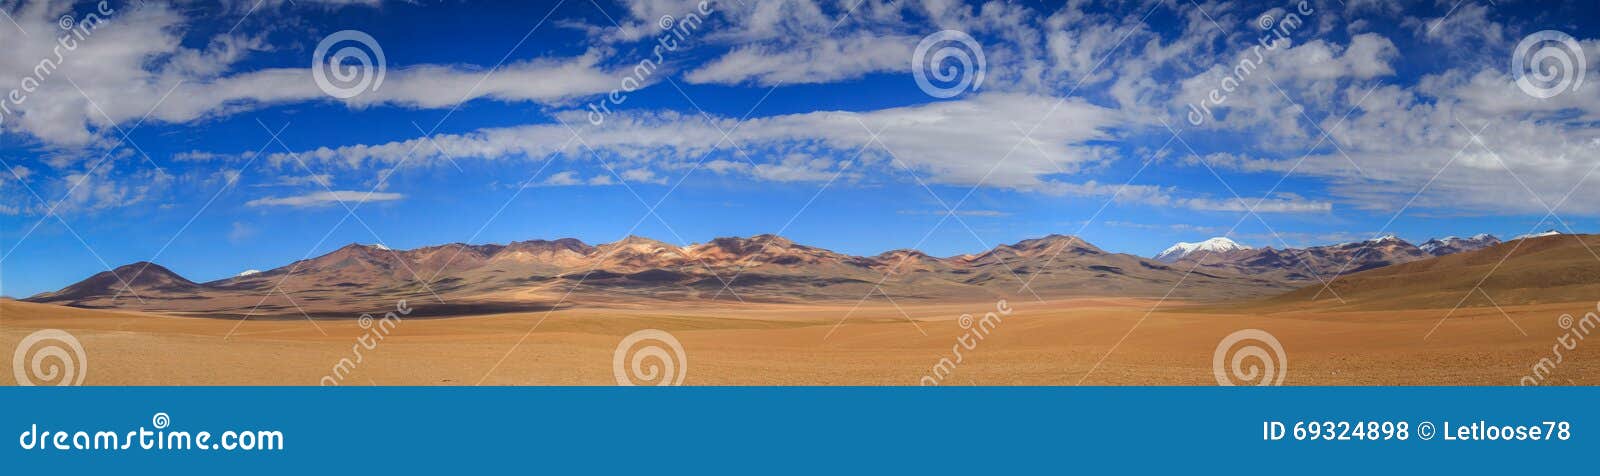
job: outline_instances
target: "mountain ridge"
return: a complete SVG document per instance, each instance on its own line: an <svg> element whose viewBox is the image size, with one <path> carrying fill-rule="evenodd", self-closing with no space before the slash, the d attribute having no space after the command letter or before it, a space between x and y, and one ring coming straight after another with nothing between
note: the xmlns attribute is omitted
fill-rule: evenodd
<svg viewBox="0 0 1600 476"><path fill-rule="evenodd" d="M1131 255L1107 252L1077 237L1055 234L997 246L980 253L937 258L917 250L892 250L871 256L857 256L805 245L774 235L719 238L703 243L680 246L634 235L611 243L591 245L572 238L479 245L453 243L403 250L353 243L324 254L258 272L195 283L157 265L125 266L58 291L38 294L24 300L90 307L112 307L218 315L303 312L334 313L385 300L406 299L494 305L496 309L578 303L636 303L651 300L728 299L763 302L852 301L876 294L914 300L988 299L1037 295L1062 296L1113 295L1158 297L1171 290L1173 296L1203 299L1264 295L1289 289L1278 282L1204 270L1193 272ZM162 300L131 300L106 281L130 273L141 283L143 270L158 270Z"/></svg>
<svg viewBox="0 0 1600 476"><path fill-rule="evenodd" d="M1168 262L1177 265L1191 265L1201 269L1225 270L1245 275L1263 276L1289 283L1321 283L1342 275L1435 257L1486 248L1502 242L1492 235L1480 234L1468 239L1450 237L1431 239L1420 247L1391 234L1362 241L1296 248L1276 248L1272 247L1210 250L1190 249Z"/></svg>

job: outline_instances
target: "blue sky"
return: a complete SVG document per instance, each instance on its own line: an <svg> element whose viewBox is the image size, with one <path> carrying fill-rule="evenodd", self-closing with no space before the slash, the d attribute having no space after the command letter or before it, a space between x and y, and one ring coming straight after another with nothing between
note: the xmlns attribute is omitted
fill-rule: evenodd
<svg viewBox="0 0 1600 476"><path fill-rule="evenodd" d="M48 3L0 1L0 94L0 118L0 251L0 295L25 296L63 286L111 266L150 259L201 282L280 265L357 241L406 248L453 242L492 243L565 236L603 244L633 233L683 245L720 237L779 232L800 242L860 255L913 246L936 255L961 254L1052 233L1077 234L1105 249L1149 256L1174 243L1224 235L1254 246L1305 246L1395 234L1410 240L1487 232L1507 237L1537 229L1592 232L1600 191L1587 175L1598 163L1600 33L1577 20L1600 17L1593 2L1476 1L1128 2L755 1L491 2L296 1ZM318 86L314 56L320 42L345 29L363 32L382 50L381 84ZM948 29L972 41L931 43L923 50L984 58L982 67L958 68L975 85L919 87L916 75L956 65L912 64L923 40ZM1512 70L1519 43L1547 29L1524 53L1548 66L1564 54L1569 63L1549 80L1520 87ZM630 79L638 84L596 124L590 112ZM1190 113L1213 89L1226 98L1196 125ZM329 49L376 57L374 49L351 39ZM58 38L76 32L82 39L64 51ZM41 73L35 65L58 58L58 67Z"/></svg>

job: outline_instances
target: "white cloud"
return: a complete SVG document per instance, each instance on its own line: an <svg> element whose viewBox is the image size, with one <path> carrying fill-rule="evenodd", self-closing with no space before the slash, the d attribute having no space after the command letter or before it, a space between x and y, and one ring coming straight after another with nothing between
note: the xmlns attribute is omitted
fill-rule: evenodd
<svg viewBox="0 0 1600 476"><path fill-rule="evenodd" d="M610 175L596 175L585 179L579 176L578 172L574 171L563 171L551 175L539 183L539 185L546 186L577 186L581 185L598 186L611 185L616 183Z"/></svg>
<svg viewBox="0 0 1600 476"><path fill-rule="evenodd" d="M403 199L404 195L398 193L351 191L324 191L295 196L281 197L268 197L251 200L245 204L252 207L282 206L301 208L327 206L342 202L349 204L372 202L394 201Z"/></svg>
<svg viewBox="0 0 1600 476"><path fill-rule="evenodd" d="M1120 203L1131 203L1166 208L1173 208L1217 212L1243 212L1248 210L1257 213L1330 213L1333 207L1331 202L1307 200L1297 197L1265 198L1256 197L1234 198L1218 198L1183 196L1176 188L1141 184L1111 185L1089 181L1082 183L1052 183L1049 192L1061 194L1112 199Z"/></svg>
<svg viewBox="0 0 1600 476"><path fill-rule="evenodd" d="M582 180L578 179L576 171L563 171L552 175L542 182L543 185L550 186L570 186L582 184Z"/></svg>
<svg viewBox="0 0 1600 476"><path fill-rule="evenodd" d="M824 38L808 46L796 48L772 45L760 45L740 47L686 74L685 78L692 83L735 84L750 83L765 86L792 84L825 83L857 78L872 73L892 71L909 71L913 50L920 38L905 36L882 36L864 33L844 38Z"/></svg>
<svg viewBox="0 0 1600 476"><path fill-rule="evenodd" d="M1459 2L1439 11L1442 16L1427 18L1407 17L1404 23L1411 28L1416 35L1424 40L1445 47L1439 53L1449 55L1474 55L1478 53L1463 49L1473 46L1480 45L1496 48L1508 47L1505 27L1489 18L1491 5L1471 2Z"/></svg>
<svg viewBox="0 0 1600 476"><path fill-rule="evenodd" d="M1109 130L1127 122L1119 113L1078 100L994 93L973 96L969 99L863 112L825 111L754 118L739 126L731 137L743 150L724 143L720 152L728 156L709 167L722 172L740 172L771 180L824 180L852 165L848 159L861 155L861 162L876 164L881 174L904 177L902 167L908 167L928 182L955 185L985 185L1023 190L1048 187L1046 176L1074 172L1103 158L1101 150L1090 142L1111 138ZM418 161L445 159L542 159L554 155L591 160L590 146L631 183L636 177L652 183L662 180L661 171L684 169L701 160L721 138L721 131L734 129L734 120L668 113L618 115L601 126L579 129L582 142L570 141L573 132L560 124L487 129L465 134L446 134L433 137L436 148L421 139L300 151L301 159L350 169L398 163L414 150ZM283 153L267 156L267 163L293 165L292 158ZM581 112L561 114L571 124L584 125ZM1023 132L1035 124L1039 125L1030 138ZM750 164L757 156L777 159ZM633 170L655 171L649 177Z"/></svg>
<svg viewBox="0 0 1600 476"><path fill-rule="evenodd" d="M186 47L182 41L196 20L185 11L159 3L127 6L102 17L106 20L74 48L63 48L56 42L57 21L63 14L85 19L94 9L78 11L63 3L27 2L11 9L11 15L29 36L9 25L0 31L0 86L33 89L20 104L8 100L3 130L20 133L52 146L82 146L94 144L100 134L113 135L112 127L132 123L149 114L150 120L182 123L269 105L331 100L313 81L309 61L305 68L275 68L228 73L253 51L269 49L261 36L214 36L201 48ZM593 52L576 57L526 60L508 63L489 75L486 67L466 65L419 65L389 70L382 86L345 102L352 108L386 105L417 108L442 108L477 99L556 104L614 89L617 75L601 70L599 53ZM43 60L51 67L37 70Z"/></svg>
<svg viewBox="0 0 1600 476"><path fill-rule="evenodd" d="M1584 92L1559 102L1566 107L1544 108L1515 96L1523 93L1505 76L1481 72L1454 87L1432 86L1440 97L1393 85L1375 88L1353 115L1331 133L1339 148L1326 147L1306 157L1294 170L1297 175L1319 177L1329 181L1329 191L1357 207L1392 213L1409 204L1411 210L1441 209L1476 215L1541 213L1565 199L1558 214L1600 214L1600 177L1588 176L1600 158L1600 131L1590 126L1590 113L1579 109L1594 102ZM1294 166L1298 156L1270 159L1224 154L1208 155L1207 162L1229 170L1283 172ZM1344 103L1352 106L1366 92L1359 85L1343 90ZM1469 78L1458 71L1445 76ZM1332 128L1335 117L1322 125ZM1435 83L1448 81L1433 77Z"/></svg>
<svg viewBox="0 0 1600 476"><path fill-rule="evenodd" d="M803 111L751 119L733 132L731 143L712 149L737 120L668 111L620 110L601 127L589 127L574 100L617 88L619 76L606 73L659 34L659 17L694 11L696 0L629 0L608 9L624 26L581 25L596 47L578 56L513 61L485 80L483 65L427 64L392 68L381 89L345 102L349 108L442 108L477 99L549 105L581 134L581 143L560 123L491 128L434 137L442 152L423 139L311 149L301 156L328 169L309 176L282 153L266 157L283 175L278 184L337 183L397 163L414 150L417 164L438 160L593 160L590 146L628 183L669 183L698 163L708 171L774 182L924 180L930 183L1110 197L1110 189L1090 177L1122 159L1117 142L1132 142L1164 120L1175 125L1245 57L1261 32L1253 5L1222 2L1165 2L1105 7L1074 0L1053 13L1014 3L846 1L718 2L718 11L695 35L697 52L662 70L692 83L759 85L841 82L875 73L904 74L917 39L940 28L962 29L980 38L990 66L982 91L949 101L862 111ZM1600 87L1600 41L1584 40L1586 87L1544 101L1518 91L1504 70L1515 26L1496 23L1497 12L1469 2L1431 33L1426 20L1406 19L1388 2L1349 0L1341 13L1332 4L1293 35L1293 47L1277 51L1219 107L1227 117L1183 132L1222 171L1279 175L1290 170L1323 129L1333 130L1333 142L1313 152L1294 172L1327 185L1322 197L1365 209L1393 209L1427 184L1415 207L1461 208L1473 213L1537 213L1566 193L1600 156ZM194 38L194 10L155 4L118 13L63 65L2 127L56 149L103 146L113 124L130 124L172 90L150 120L183 124L272 105L328 100L300 66L240 72L240 63L269 48L264 34ZM68 205L87 209L152 200L171 184L138 167L142 158L123 151L70 196ZM54 47L46 33L22 37L13 27L0 29L0 85L18 85ZM1144 204L1226 212L1244 209L1237 200L1155 185L1135 185L1118 199ZM45 153L30 183L78 183L95 154ZM29 31L50 32L69 5L20 1L8 10ZM1275 196L1256 207L1261 212L1326 213L1334 207L1327 201ZM546 185L609 184L613 172L593 167L547 177ZM1449 64L1414 81L1393 81L1398 64L1435 55ZM1563 211L1600 213L1600 192L1593 185L1581 188ZM227 158L199 152L172 157L187 167ZM1158 30L1142 22L1150 9L1172 18ZM1483 146L1473 144L1467 131L1484 126ZM1050 117L1044 116L1069 89L1074 94ZM1340 29L1333 20L1375 24ZM271 0L263 7L293 8ZM1510 172L1535 189L1530 194Z"/></svg>
<svg viewBox="0 0 1600 476"><path fill-rule="evenodd" d="M241 14L259 12L291 6L309 6L327 9L335 9L348 6L356 6L375 7L382 4L385 0L248 0L211 0L221 4L226 11ZM194 2L204 5L210 3L205 1Z"/></svg>
<svg viewBox="0 0 1600 476"><path fill-rule="evenodd" d="M827 111L754 118L740 125L730 138L738 145L712 150L724 130L733 130L733 120L671 113L617 115L602 126L577 130L582 141L570 141L573 131L559 124L487 129L465 134L445 134L432 137L438 147L420 143L423 139L316 149L297 153L302 159L351 172L394 166L415 150L412 164L443 160L550 160L557 157L593 161L595 153L627 183L669 184L699 162L706 171L776 182L813 181L913 181L960 186L983 186L1029 192L1101 197L1127 203L1208 211L1234 212L1245 210L1238 200L1188 196L1174 188L1135 184L1122 190L1095 182L1071 183L1062 181L1106 160L1106 154L1095 142L1115 137L1112 132L1129 124L1123 114L1076 100L988 92L961 100L863 112ZM1260 213L1327 213L1333 208L1329 202L1274 197L1251 205ZM609 172L584 181L574 170L552 174L542 185L598 184ZM267 163L296 166L286 153L267 156ZM571 121L582 121L580 112L557 114ZM1023 132L1036 122L1039 126L1031 137Z"/></svg>

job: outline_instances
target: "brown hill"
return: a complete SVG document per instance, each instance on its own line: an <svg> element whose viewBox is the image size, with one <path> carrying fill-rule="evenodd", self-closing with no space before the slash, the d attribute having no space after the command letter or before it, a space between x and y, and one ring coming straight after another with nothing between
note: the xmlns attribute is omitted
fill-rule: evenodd
<svg viewBox="0 0 1600 476"><path fill-rule="evenodd" d="M348 316L361 310L391 307L396 298L428 303L435 312L480 312L526 310L587 303L714 300L777 302L856 302L870 295L908 301L946 301L1016 297L1122 296L1215 299L1263 296L1289 289L1279 281L1244 277L1230 271L1167 265L1130 255L1106 252L1077 238L1055 235L996 247L982 253L940 259L914 250L897 250L870 257L854 256L799 244L772 234L745 238L723 238L684 247L636 236L594 247L573 239L516 242L508 245L451 244L407 250L356 244L268 271L197 284L155 265L132 286L144 300L111 299L117 294L116 274L128 280L130 266L28 300L57 302L83 307L110 307L216 315Z"/></svg>
<svg viewBox="0 0 1600 476"><path fill-rule="evenodd" d="M201 290L202 286L180 276L164 267L148 262L138 262L96 274L84 280L57 291L40 294L27 299L34 302L54 303L84 307L113 307L116 300L126 304L139 304L131 301L171 299L182 299ZM97 306L85 305L89 301L96 301Z"/></svg>
<svg viewBox="0 0 1600 476"><path fill-rule="evenodd" d="M1410 309L1443 308L1594 301L1600 293L1600 235L1555 235L1511 241L1483 249L1405 263L1338 277L1329 286L1333 292L1322 292L1321 285L1313 285L1265 300L1260 304L1271 307L1330 307L1354 309Z"/></svg>
<svg viewBox="0 0 1600 476"><path fill-rule="evenodd" d="M1359 242L1303 248L1276 249L1271 247L1210 253L1200 253L1177 261L1174 266L1184 267L1199 264L1203 270L1224 270L1239 274L1262 277L1270 280L1297 283L1322 283L1342 274L1349 274L1427 258L1434 255L1410 243L1392 236Z"/></svg>

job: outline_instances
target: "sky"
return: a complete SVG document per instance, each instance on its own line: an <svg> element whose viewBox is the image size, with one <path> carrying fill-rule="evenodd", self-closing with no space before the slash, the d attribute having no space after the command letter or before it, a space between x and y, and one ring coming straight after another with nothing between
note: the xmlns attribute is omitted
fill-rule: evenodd
<svg viewBox="0 0 1600 476"><path fill-rule="evenodd" d="M721 237L776 233L806 244L861 255L912 247L939 256L969 253L1048 234L1075 235L1110 251L1150 256L1177 242L1225 236L1254 247L1310 246L1394 235L1418 243L1433 237L1490 233L1505 238L1534 231L1594 232L1600 208L1600 127L1600 36L1596 3L1501 0L1241 2L1207 1L1006 2L821 0L699 2L682 0L487 2L281 0L84 2L0 1L0 295L21 297L62 287L118 265L151 260L199 282L323 254L350 243L381 243L397 250L452 242L491 243L572 237L594 244L638 234L681 246Z"/></svg>

